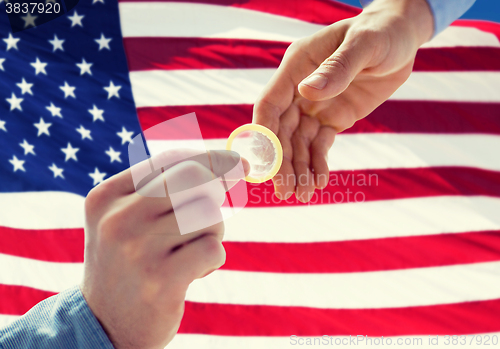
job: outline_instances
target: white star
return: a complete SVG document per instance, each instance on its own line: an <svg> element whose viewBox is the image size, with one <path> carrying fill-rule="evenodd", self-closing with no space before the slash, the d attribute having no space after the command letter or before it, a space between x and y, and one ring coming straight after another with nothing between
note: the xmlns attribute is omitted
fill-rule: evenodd
<svg viewBox="0 0 500 349"><path fill-rule="evenodd" d="M38 129L38 133L37 135L38 137L42 135L43 134L50 136L49 129L48 131L49 127L53 124L49 123L45 123L43 119L44 118L40 118L40 122L38 123L34 123L34 126Z"/></svg>
<svg viewBox="0 0 500 349"><path fill-rule="evenodd" d="M62 116L60 112L61 110L61 108L56 107L51 101L51 105L46 107L51 113L53 117L56 116L62 118Z"/></svg>
<svg viewBox="0 0 500 349"><path fill-rule="evenodd" d="M80 75L84 75L82 74L87 73L90 75L92 75L90 68L93 64L94 63L87 63L83 57L82 59L82 63L78 63L76 64L80 69Z"/></svg>
<svg viewBox="0 0 500 349"><path fill-rule="evenodd" d="M32 91L31 90L32 85L33 87L33 83L27 83L24 78L22 78L22 82L20 83L15 84L21 89L21 93L23 94L28 93L32 95L33 95Z"/></svg>
<svg viewBox="0 0 500 349"><path fill-rule="evenodd" d="M86 129L81 125L80 126L76 131L80 133L82 137L82 141L83 140L87 138L91 140L92 140L92 138L90 134L91 132L90 130Z"/></svg>
<svg viewBox="0 0 500 349"><path fill-rule="evenodd" d="M44 63L40 61L38 57L36 58L36 62L32 63L30 63L35 69L35 73L37 76L40 72L46 75L47 75L46 71L45 70L46 65L47 67L47 63Z"/></svg>
<svg viewBox="0 0 500 349"><path fill-rule="evenodd" d="M110 50L109 43L112 39L113 38L106 38L103 33L101 33L101 37L99 39L95 39L95 43L96 41L99 45L99 51L104 48Z"/></svg>
<svg viewBox="0 0 500 349"><path fill-rule="evenodd" d="M37 16L32 16L30 12L28 12L26 16L21 16L21 18L25 21L24 28L28 28L30 26L36 27L35 20L39 17Z"/></svg>
<svg viewBox="0 0 500 349"><path fill-rule="evenodd" d="M98 168L96 166L94 173L89 173L89 175L93 180L93 184L94 186L102 182L103 182L104 178L106 175L106 173L103 173L99 172Z"/></svg>
<svg viewBox="0 0 500 349"><path fill-rule="evenodd" d="M16 170L20 170L24 172L25 172L24 165L25 161L23 160L19 160L14 154L13 159L9 160L9 161L14 167L14 172L18 171Z"/></svg>
<svg viewBox="0 0 500 349"><path fill-rule="evenodd" d="M69 142L66 148L61 148L61 150L65 155L65 161L67 161L70 159L74 159L72 160L78 161L76 155L76 154L79 150L79 148L73 148Z"/></svg>
<svg viewBox="0 0 500 349"><path fill-rule="evenodd" d="M104 0L93 0L92 4L94 4L98 2L103 3L104 5Z"/></svg>
<svg viewBox="0 0 500 349"><path fill-rule="evenodd" d="M122 153L116 151L110 146L109 150L105 151L105 152L110 158L110 162L117 161L121 163L120 154Z"/></svg>
<svg viewBox="0 0 500 349"><path fill-rule="evenodd" d="M6 132L7 132L7 129L5 127L6 122L2 120L0 120L0 130L2 130Z"/></svg>
<svg viewBox="0 0 500 349"><path fill-rule="evenodd" d="M93 122L95 122L97 120L99 120L104 121L103 114L104 110L98 109L94 103L93 108L94 109L89 109L88 112L92 114L93 118Z"/></svg>
<svg viewBox="0 0 500 349"><path fill-rule="evenodd" d="M133 133L131 130L130 132L125 129L125 127L122 127L122 131L117 133L117 135L121 138L122 142L122 145L126 143L127 142L133 143L132 137Z"/></svg>
<svg viewBox="0 0 500 349"><path fill-rule="evenodd" d="M13 111L14 109L18 109L22 112L21 103L23 100L23 98L17 98L14 93L12 93L11 98L6 98L7 101L10 105L10 111Z"/></svg>
<svg viewBox="0 0 500 349"><path fill-rule="evenodd" d="M84 19L84 15L79 16L76 10L75 11L73 15L74 16L70 16L66 17L73 23L71 23L71 27L76 26L74 25L79 25L79 26L83 27L82 22L83 17Z"/></svg>
<svg viewBox="0 0 500 349"><path fill-rule="evenodd" d="M69 96L76 98L75 94L74 93L74 89L75 91L76 87L68 85L68 84L65 80L65 82L64 86L60 86L60 88L64 93L66 98Z"/></svg>
<svg viewBox="0 0 500 349"><path fill-rule="evenodd" d="M0 70L4 71L3 62L7 59L3 58L0 58Z"/></svg>
<svg viewBox="0 0 500 349"><path fill-rule="evenodd" d="M108 93L108 99L113 98L111 97L115 96L118 98L120 98L118 91L121 89L121 85L114 85L112 81L110 79L110 85L107 87L103 87Z"/></svg>
<svg viewBox="0 0 500 349"><path fill-rule="evenodd" d="M54 178L60 177L64 179L63 171L65 171L61 168L59 168L53 163L52 165L48 167L53 173L54 174Z"/></svg>
<svg viewBox="0 0 500 349"><path fill-rule="evenodd" d="M62 40L58 39L57 35L54 34L54 39L52 40L48 40L53 46L53 52L54 52L58 49L64 51L64 49L62 45L63 44L65 40Z"/></svg>
<svg viewBox="0 0 500 349"><path fill-rule="evenodd" d="M7 47L6 49L7 51L11 49L12 48L16 48L14 49L18 50L17 44L20 39L21 38L14 38L11 33L9 33L9 37L5 39L2 40L7 43Z"/></svg>
<svg viewBox="0 0 500 349"><path fill-rule="evenodd" d="M30 144L29 144L24 138L23 143L19 143L19 144L24 150L24 155L26 155L31 154L36 155L33 149L34 149L34 146Z"/></svg>

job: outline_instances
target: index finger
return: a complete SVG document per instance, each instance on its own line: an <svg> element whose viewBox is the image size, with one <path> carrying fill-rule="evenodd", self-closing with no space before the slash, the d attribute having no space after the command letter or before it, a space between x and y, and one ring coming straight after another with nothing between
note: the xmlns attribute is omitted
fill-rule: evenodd
<svg viewBox="0 0 500 349"><path fill-rule="evenodd" d="M257 99L254 106L253 113L253 123L263 125L272 131L277 135L279 128L279 120L281 116L288 108L291 104L294 98L297 84L301 81L300 76L302 57L297 57L302 54L296 47L300 45L298 42L294 42L288 48L280 65Z"/></svg>
<svg viewBox="0 0 500 349"><path fill-rule="evenodd" d="M231 174L237 174L237 171L230 171L235 168L241 160L245 174L249 172L249 166L247 161L242 159L236 152L224 150L215 150L208 152L203 152L193 149L177 149L163 152L136 164L106 180L103 184L114 187L109 191L116 194L116 196L131 194L145 185L161 174L164 170L168 169L182 162L191 160L199 163L213 172L214 178L227 175L225 179L237 181L242 178L231 178Z"/></svg>

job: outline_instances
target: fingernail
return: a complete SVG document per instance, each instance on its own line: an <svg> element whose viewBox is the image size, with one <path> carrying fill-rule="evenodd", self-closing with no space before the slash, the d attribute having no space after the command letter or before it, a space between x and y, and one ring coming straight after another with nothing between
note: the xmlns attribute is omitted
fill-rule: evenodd
<svg viewBox="0 0 500 349"><path fill-rule="evenodd" d="M320 90L324 88L327 85L328 79L325 75L317 73L310 76L303 80L301 83L313 88Z"/></svg>
<svg viewBox="0 0 500 349"><path fill-rule="evenodd" d="M245 158L241 157L241 161L242 161L243 168L245 175L247 175L249 174L251 170L251 166L250 164Z"/></svg>
<svg viewBox="0 0 500 349"><path fill-rule="evenodd" d="M279 191L275 191L274 194L279 200L282 200L282 196L281 193L277 192ZM276 188L274 189L276 190Z"/></svg>

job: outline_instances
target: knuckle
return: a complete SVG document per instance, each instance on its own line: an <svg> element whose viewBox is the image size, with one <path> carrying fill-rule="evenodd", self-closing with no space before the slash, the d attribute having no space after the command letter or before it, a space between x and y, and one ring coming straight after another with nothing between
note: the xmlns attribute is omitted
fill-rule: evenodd
<svg viewBox="0 0 500 349"><path fill-rule="evenodd" d="M211 171L199 163L195 161L187 161L183 163L183 168L180 174L185 180L193 185L199 185L207 182L213 179Z"/></svg>
<svg viewBox="0 0 500 349"><path fill-rule="evenodd" d="M99 205L101 202L100 198L101 196L101 191L96 187L95 187L88 193L85 199L85 211L88 215L95 211L95 210Z"/></svg>
<svg viewBox="0 0 500 349"><path fill-rule="evenodd" d="M205 197L199 200L200 209L198 211L199 216L198 218L201 222L205 222L206 225L210 225L216 224L222 221L222 214L220 208L212 197Z"/></svg>
<svg viewBox="0 0 500 349"><path fill-rule="evenodd" d="M378 42L380 38L380 34L381 36L380 30L379 30L372 27L365 26L361 27L353 28L350 33L352 37L360 38L359 39L359 41L361 41L366 44L374 44Z"/></svg>
<svg viewBox="0 0 500 349"><path fill-rule="evenodd" d="M355 123L357 120L355 117L347 116L340 120L335 128L338 131L336 132L341 132L352 127Z"/></svg>
<svg viewBox="0 0 500 349"><path fill-rule="evenodd" d="M350 65L349 61L347 57L344 53L340 52L338 52L333 55L327 58L321 65L322 69L328 72L335 70L338 74L339 72L348 73L350 70Z"/></svg>
<svg viewBox="0 0 500 349"><path fill-rule="evenodd" d="M128 223L128 217L130 217L130 212L127 212L127 210L115 210L104 215L99 221L97 225L97 229L98 233L103 239L108 240L121 240L124 233L127 229Z"/></svg>
<svg viewBox="0 0 500 349"><path fill-rule="evenodd" d="M344 122L342 126L344 130L345 130L352 127L355 123L357 120L355 118L351 117L348 117L344 119Z"/></svg>
<svg viewBox="0 0 500 349"><path fill-rule="evenodd" d="M196 153L192 150L187 148L179 148L175 149L164 150L156 155L151 159L156 169L165 168L169 168L174 166L182 162L187 158L191 157Z"/></svg>
<svg viewBox="0 0 500 349"><path fill-rule="evenodd" d="M225 249L221 243L216 237L212 235L208 235L202 239L200 246L200 252L204 259L204 264L210 267L218 268L225 263L226 255Z"/></svg>
<svg viewBox="0 0 500 349"><path fill-rule="evenodd" d="M93 188L87 195L85 199L85 211L87 215L94 215L95 213L99 212L102 207L108 199L113 191L112 185L111 181L107 180Z"/></svg>
<svg viewBox="0 0 500 349"><path fill-rule="evenodd" d="M303 39L299 39L294 41L290 44L285 52L285 56L289 56L292 55L292 56L302 49L304 40Z"/></svg>

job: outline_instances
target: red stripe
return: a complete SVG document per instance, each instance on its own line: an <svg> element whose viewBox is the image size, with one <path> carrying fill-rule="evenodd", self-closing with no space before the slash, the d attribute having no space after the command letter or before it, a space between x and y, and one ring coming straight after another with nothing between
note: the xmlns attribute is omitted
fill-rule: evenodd
<svg viewBox="0 0 500 349"><path fill-rule="evenodd" d="M470 302L444 305L398 308L366 309L321 309L301 307L281 307L277 306L213 304L186 302L185 314L178 333L206 334L236 336L289 336L294 335L307 336L340 335L396 336L409 335L452 335L493 332L500 331L500 323L498 315L500 311L500 299L495 300Z"/></svg>
<svg viewBox="0 0 500 349"><path fill-rule="evenodd" d="M448 195L446 196L480 195L500 197L500 172L473 168L459 167L427 167L425 168L395 169L383 169L330 172L329 184L321 191L317 190L309 203L299 202L294 195L286 200L280 201L275 197L273 183L269 181L261 184L248 184L248 201L245 207L305 206L327 204L341 204L368 201L401 199L406 198L417 198Z"/></svg>
<svg viewBox="0 0 500 349"><path fill-rule="evenodd" d="M83 262L84 240L84 233L83 228L77 229L30 230L9 228L0 226L0 253L39 260L52 262L75 263Z"/></svg>
<svg viewBox="0 0 500 349"><path fill-rule="evenodd" d="M269 41L233 39L177 38L165 37L156 38L141 37L124 38L124 45L130 71L136 71L157 69L166 70L182 69L247 68L274 68L278 67L289 43Z"/></svg>
<svg viewBox="0 0 500 349"><path fill-rule="evenodd" d="M457 134L476 133L500 135L500 120L498 112L500 104L496 103L467 103L445 102L415 101L387 101L380 106L367 117L359 121L343 133L438 133ZM155 107L138 108L138 116L142 129L145 130L167 120L193 112L196 114L204 139L227 138L233 130L243 124L252 122L252 105L206 105Z"/></svg>
<svg viewBox="0 0 500 349"><path fill-rule="evenodd" d="M224 242L228 257L223 269L234 270L299 273L346 272L355 272L379 270L387 270L470 263L500 260L500 237L498 232L473 232L471 233L449 234L432 236L410 237L317 243L252 243ZM83 262L83 241L75 249L74 242L66 233L54 231L42 231L30 236L19 230L2 227L0 231L0 239L1 253L53 262ZM361 251L372 250L369 258ZM51 252L41 256L39 250L46 250ZM271 261L267 256L273 256ZM18 246L25 246L21 250ZM308 259L308 263L301 262ZM300 259L295 258L300 255Z"/></svg>
<svg viewBox="0 0 500 349"><path fill-rule="evenodd" d="M281 61L289 43L269 41L234 39L196 38L180 38L166 37L162 38L136 37L124 38L124 44L130 71L190 69L277 68ZM422 49L418 51L413 71L500 71L500 48L484 47L452 47L450 48L436 48Z"/></svg>
<svg viewBox="0 0 500 349"><path fill-rule="evenodd" d="M500 231L490 232L473 232L454 234L442 234L438 235L345 241L313 243L268 243L246 242L224 242L228 257L222 269L248 271L294 273L333 273L375 271L462 264L484 262L500 260ZM55 251L63 251L70 244L62 233L59 237L49 234L46 238L40 234L41 239L25 240L21 234L10 240L0 237L2 244L25 244L27 248L23 252L23 257L54 262L83 262L83 245L81 251L71 256L59 255L54 251L49 257L40 258L37 254L37 244L41 243ZM3 253L16 255L15 251L4 249ZM371 250L370 256L363 252Z"/></svg>
<svg viewBox="0 0 500 349"><path fill-rule="evenodd" d="M55 293L22 286L16 286L0 284L0 314L11 315L22 315L32 308L34 305L47 298L54 295Z"/></svg>
<svg viewBox="0 0 500 349"><path fill-rule="evenodd" d="M212 0L208 1L192 0L175 1L167 0L151 0L157 2L170 2L197 3L215 5L230 6L288 17L318 24L328 25L343 19L355 16L361 12L360 8L347 5L339 2L327 0L287 0L285 4L282 0ZM119 0L119 2L141 2L136 0Z"/></svg>
<svg viewBox="0 0 500 349"><path fill-rule="evenodd" d="M286 273L339 273L375 271L442 266L495 261L500 261L500 231L448 234L347 241L312 243L268 243L246 242L223 242L227 255L226 262L222 269L229 270Z"/></svg>
<svg viewBox="0 0 500 349"><path fill-rule="evenodd" d="M233 130L243 124L251 122L252 118L252 105L213 105L209 106L185 106L163 107L152 107L138 108L137 110L140 124L142 129L145 130L167 120L193 112L195 112L204 139L217 138L227 138ZM150 136L148 139L152 139Z"/></svg>
<svg viewBox="0 0 500 349"><path fill-rule="evenodd" d="M384 132L397 133L438 133L455 134L478 133L500 135L500 122L499 113L500 103L467 103L424 101L387 101L380 106L367 117L355 123L353 127L343 132L346 133Z"/></svg>
<svg viewBox="0 0 500 349"><path fill-rule="evenodd" d="M417 52L416 59L414 64L413 71L500 71L500 48L484 47L450 47L448 48L437 48L421 49Z"/></svg>
<svg viewBox="0 0 500 349"><path fill-rule="evenodd" d="M213 304L186 302L185 313L179 333L243 336L288 336L292 335L309 336L338 335L397 336L406 335L439 335L484 333L500 331L500 323L497 318L500 311L500 300L493 300L429 306L397 308L365 309L324 309L301 307L291 307L247 305ZM52 295L51 293L19 286L0 285L0 313L11 315L22 315L40 301Z"/></svg>

